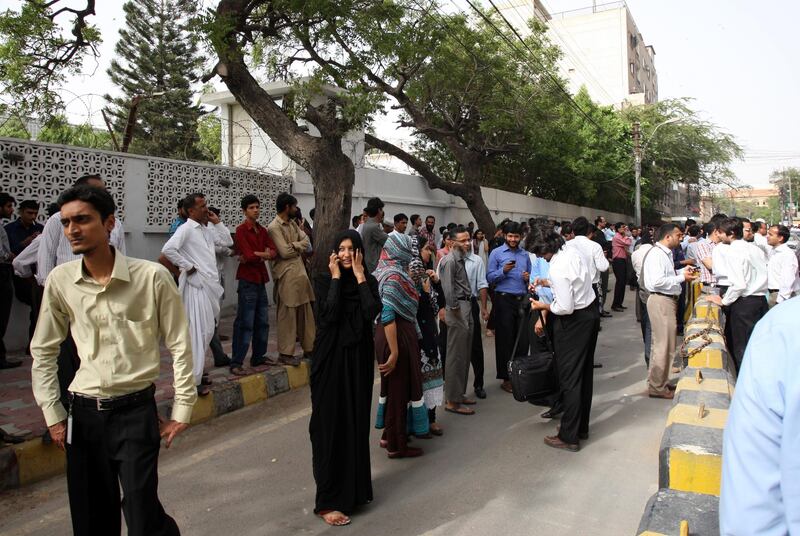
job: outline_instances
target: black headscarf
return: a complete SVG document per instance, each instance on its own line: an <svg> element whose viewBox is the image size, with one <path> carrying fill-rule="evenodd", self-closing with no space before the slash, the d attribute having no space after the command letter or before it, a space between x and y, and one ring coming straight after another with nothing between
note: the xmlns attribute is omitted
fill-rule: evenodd
<svg viewBox="0 0 800 536"><path fill-rule="evenodd" d="M372 336L365 331L369 324L365 322L358 282L353 272L352 268L348 269L340 266L341 273L340 286L340 303L338 323L338 343L342 346L351 346L360 342L363 336ZM338 253L339 247L343 241L349 239L353 245L353 251L360 250L363 256L364 250L363 242L359 233L354 230L345 230L338 234L334 242L335 246L334 251ZM362 263L367 283L372 289L377 289L377 281L367 270L362 257Z"/></svg>
<svg viewBox="0 0 800 536"><path fill-rule="evenodd" d="M340 265L341 275L341 296L345 301L354 300L359 300L358 282L353 272L352 268L347 269ZM362 264L364 267L365 276L369 274L363 261L364 248L361 236L357 231L349 229L339 233L336 237L334 244L334 252L337 253L342 242L347 239L351 240L353 247L353 252L360 250L362 257Z"/></svg>

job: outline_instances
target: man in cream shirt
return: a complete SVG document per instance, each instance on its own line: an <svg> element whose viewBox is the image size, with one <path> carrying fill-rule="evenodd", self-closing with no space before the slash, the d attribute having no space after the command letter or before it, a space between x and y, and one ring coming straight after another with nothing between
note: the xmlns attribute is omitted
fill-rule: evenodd
<svg viewBox="0 0 800 536"><path fill-rule="evenodd" d="M179 535L175 521L165 513L157 494L157 461L161 438L166 437L166 446L188 426L196 396L191 373L191 357L187 324L180 297L166 269L152 262L128 258L109 244L108 237L115 224L113 198L101 188L81 186L64 191L59 200L61 225L74 253L84 257L55 267L47 279L38 323L31 345L33 390L55 444L66 451L68 492L74 535L121 534L120 510L122 506L130 536ZM162 337L173 358L175 396L171 420L159 423L154 394L161 363L159 341ZM82 361L70 386L68 409L63 406L57 375L59 347L70 331ZM125 501L120 500L120 485Z"/></svg>

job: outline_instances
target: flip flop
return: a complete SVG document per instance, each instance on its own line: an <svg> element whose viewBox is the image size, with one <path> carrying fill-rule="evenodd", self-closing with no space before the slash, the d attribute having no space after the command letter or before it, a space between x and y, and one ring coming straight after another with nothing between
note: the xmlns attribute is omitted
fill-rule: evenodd
<svg viewBox="0 0 800 536"><path fill-rule="evenodd" d="M463 399L461 402L462 405L475 405L477 404L476 400L470 399Z"/></svg>
<svg viewBox="0 0 800 536"><path fill-rule="evenodd" d="M445 411L457 414L464 415L474 415L475 411L469 408L461 407L456 408L452 408L445 406Z"/></svg>
<svg viewBox="0 0 800 536"><path fill-rule="evenodd" d="M246 376L247 372L241 367L231 367L230 369L230 373L236 376Z"/></svg>

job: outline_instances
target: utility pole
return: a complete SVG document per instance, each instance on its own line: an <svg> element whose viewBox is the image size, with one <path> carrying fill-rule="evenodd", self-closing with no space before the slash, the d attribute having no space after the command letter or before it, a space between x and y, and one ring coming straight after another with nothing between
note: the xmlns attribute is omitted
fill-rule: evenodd
<svg viewBox="0 0 800 536"><path fill-rule="evenodd" d="M640 142L641 140L640 124L638 121L633 123L633 134L635 165L635 222L637 226L641 227L642 223L641 204L641 168L642 154Z"/></svg>

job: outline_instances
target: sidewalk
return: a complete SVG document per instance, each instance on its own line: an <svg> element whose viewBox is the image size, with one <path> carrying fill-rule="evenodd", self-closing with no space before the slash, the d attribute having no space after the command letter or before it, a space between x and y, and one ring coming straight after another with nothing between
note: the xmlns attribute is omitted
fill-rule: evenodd
<svg viewBox="0 0 800 536"><path fill-rule="evenodd" d="M0 490L25 484L60 472L59 467L63 466L62 455L51 445L43 446L40 438L46 429L42 413L34 399L31 386L31 373L32 357L19 354L9 356L11 360L22 360L22 366L14 369L0 370L0 427L8 433L24 437L27 441L20 445L0 447ZM199 399L193 411L192 423L201 422L275 395L308 384L309 364L305 360L299 367L269 366L249 367L249 351L244 364L249 375L242 377L232 375L227 367L214 368L210 350L206 362L206 369L212 382L210 395ZM161 415L168 417L174 392L172 385L173 378L172 357L162 345L162 361L160 378L155 382L156 388L155 396ZM270 332L268 342L268 355L277 357L277 345L275 309L272 305L269 309ZM232 314L223 316L220 323L219 335L231 337L234 318ZM232 341L228 340L221 342L226 353L230 357ZM301 354L302 350L297 346L295 354Z"/></svg>

